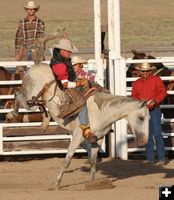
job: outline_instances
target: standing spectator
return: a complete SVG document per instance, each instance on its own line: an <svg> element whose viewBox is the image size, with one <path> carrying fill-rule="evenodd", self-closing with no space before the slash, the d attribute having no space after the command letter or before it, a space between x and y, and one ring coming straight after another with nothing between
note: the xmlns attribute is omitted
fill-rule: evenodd
<svg viewBox="0 0 174 200"><path fill-rule="evenodd" d="M147 161L144 162L147 163L154 163L154 140L156 144L156 145L158 160L158 161L155 166L161 166L165 164L165 152L163 139L161 131L161 110L159 106L159 105L164 99L167 95L167 93L164 85L160 77L152 75L151 71L155 68L150 66L151 65L145 62L135 68L140 71L140 78L133 83L132 88L132 97L136 99L142 100L146 100L150 102L148 106L150 113L149 135L149 139L147 144L146 147L146 157Z"/></svg>
<svg viewBox="0 0 174 200"><path fill-rule="evenodd" d="M35 40L40 37L43 37L44 35L45 27L44 23L41 19L36 16L36 12L39 10L40 6L35 4L35 2L34 1L30 1L26 4L28 5L24 5L24 9L26 10L27 14L27 16L19 21L19 22L15 37L15 58L17 61L22 60L31 60L32 58L32 48L33 48L35 44Z"/></svg>
<svg viewBox="0 0 174 200"><path fill-rule="evenodd" d="M78 78L83 79L85 78L89 80L90 81L94 82L95 78L95 77L92 73L84 71L83 68L83 64L87 63L87 60L86 60L79 56L73 56L71 62L72 60L72 64L75 72Z"/></svg>

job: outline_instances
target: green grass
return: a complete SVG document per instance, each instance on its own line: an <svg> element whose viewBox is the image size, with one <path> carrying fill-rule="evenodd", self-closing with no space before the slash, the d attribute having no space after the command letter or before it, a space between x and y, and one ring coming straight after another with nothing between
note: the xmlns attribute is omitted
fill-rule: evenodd
<svg viewBox="0 0 174 200"><path fill-rule="evenodd" d="M126 20L128 19L123 19L123 21L121 25L121 37L122 45L135 45L140 44L146 46L172 46L174 43L174 22L173 18L147 17L145 18L132 19Z"/></svg>
<svg viewBox="0 0 174 200"><path fill-rule="evenodd" d="M121 42L122 48L127 49L131 46L174 46L174 22L173 18L149 17L144 18L130 18L128 19L122 18L121 25ZM70 20L48 19L45 22L48 35L50 32L53 33L55 32L57 24L65 28L69 38L71 38L74 43L77 46L81 48L88 47L94 47L94 36L93 21L91 20L83 19L78 21ZM14 42L14 37L16 29L16 21L11 19L5 22L9 25L5 28L1 23L0 30L0 44L1 48L5 53L4 54L13 56ZM54 43L58 43L58 39L57 41L50 41L47 46L50 46Z"/></svg>
<svg viewBox="0 0 174 200"><path fill-rule="evenodd" d="M55 24L57 24L60 26L65 28L67 33L68 37L72 39L72 40L76 46L81 47L93 47L94 41L94 34L93 25L93 21L89 20L81 20L77 21L71 20L53 20L55 21L50 20L46 20L45 23L48 24L47 27L48 30L51 30L51 27L55 27L56 28ZM55 43L55 41L50 41L49 45Z"/></svg>

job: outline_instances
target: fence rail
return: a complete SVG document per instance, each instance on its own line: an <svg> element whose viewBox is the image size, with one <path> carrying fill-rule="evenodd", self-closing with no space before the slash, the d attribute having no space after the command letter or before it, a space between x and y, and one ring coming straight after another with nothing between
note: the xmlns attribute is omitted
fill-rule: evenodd
<svg viewBox="0 0 174 200"><path fill-rule="evenodd" d="M68 149L50 150L37 150L25 151L27 150L19 151L4 151L3 144L4 142L21 141L32 141L55 140L59 140L66 139L70 141L72 136L63 134L60 136L61 135L47 136L44 135L40 136L28 136L8 137L4 137L3 134L4 128L21 127L30 127L40 126L41 122L38 123L16 123L14 124L0 123L0 155L15 155L24 154L22 155L33 154L58 153L66 153ZM17 62L15 61L13 62L0 62L0 66L3 66L8 69L14 68L17 66L22 66L27 65L25 66L30 67L35 63L30 61L25 62L21 61ZM174 65L174 57L167 57L165 58L161 58L149 60L147 61L151 63L161 62L169 64L167 66L172 69ZM19 85L23 82L20 80L16 81L0 81L0 85L5 85L9 86L14 85ZM134 63L141 63L148 60L137 60L127 59L125 63L127 64ZM127 153L129 153L139 151L144 151L144 148L127 148ZM14 95L1 95L0 98L1 100L8 99L14 99ZM13 111L13 109L0 109L0 113L4 114ZM171 109L174 108L174 105L161 105L161 108ZM162 119L163 124L164 123L170 123L174 122L174 119ZM166 133L163 133L164 137L173 137L174 133L170 132ZM170 80L174 80L174 77L161 77L163 81ZM126 82L130 82L134 81L138 78L126 78ZM33 112L34 111L29 111L21 108L19 111L21 113ZM131 93L131 87L127 87L127 93L128 97ZM102 152L105 152L106 150L105 144L103 142L102 147ZM169 96L170 95L174 95L174 91L167 91ZM174 150L174 147L166 147L166 150ZM85 152L85 150L81 149L77 149L76 152ZM58 125L54 122L50 122L50 126ZM43 63L45 63L49 64L49 60ZM35 112L39 112L38 110ZM126 70L126 65L125 68Z"/></svg>

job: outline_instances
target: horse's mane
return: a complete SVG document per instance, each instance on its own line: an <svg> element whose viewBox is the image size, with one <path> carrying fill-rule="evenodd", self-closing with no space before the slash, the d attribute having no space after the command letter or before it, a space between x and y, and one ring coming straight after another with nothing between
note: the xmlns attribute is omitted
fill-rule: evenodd
<svg viewBox="0 0 174 200"><path fill-rule="evenodd" d="M109 94L103 93L97 93L99 94L95 95L94 100L97 105L99 109L101 109L106 106L110 107L111 108L116 106L117 104L117 107L123 106L123 104L130 102L139 102L129 97L116 95Z"/></svg>

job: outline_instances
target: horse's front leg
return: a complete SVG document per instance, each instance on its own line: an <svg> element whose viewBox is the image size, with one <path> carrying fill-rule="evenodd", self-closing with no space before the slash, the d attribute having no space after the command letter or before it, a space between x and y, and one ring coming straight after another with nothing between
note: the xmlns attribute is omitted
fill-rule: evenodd
<svg viewBox="0 0 174 200"><path fill-rule="evenodd" d="M44 130L45 130L49 127L49 123L51 119L51 117L48 111L47 113L47 117L45 113L45 111L42 116L43 116L43 119L41 124L41 128Z"/></svg>
<svg viewBox="0 0 174 200"><path fill-rule="evenodd" d="M17 99L15 99L14 104L14 115L17 115L19 110L20 104L19 100Z"/></svg>
<svg viewBox="0 0 174 200"><path fill-rule="evenodd" d="M95 179L96 168L97 160L97 154L101 145L101 144L103 140L103 138L97 141L97 142L92 144L91 159L91 168L90 181L96 180Z"/></svg>
<svg viewBox="0 0 174 200"><path fill-rule="evenodd" d="M73 137L68 149L68 151L64 160L63 165L59 174L57 177L56 182L56 189L59 189L61 181L66 169L68 168L71 162L71 160L73 156L75 151L78 147L82 141L83 139L81 135L81 130L79 127L77 132L76 130L73 134Z"/></svg>
<svg viewBox="0 0 174 200"><path fill-rule="evenodd" d="M16 98L14 101L14 104L10 107L13 108L13 111L10 112L6 114L6 122L16 122L18 115L19 106L19 102Z"/></svg>

